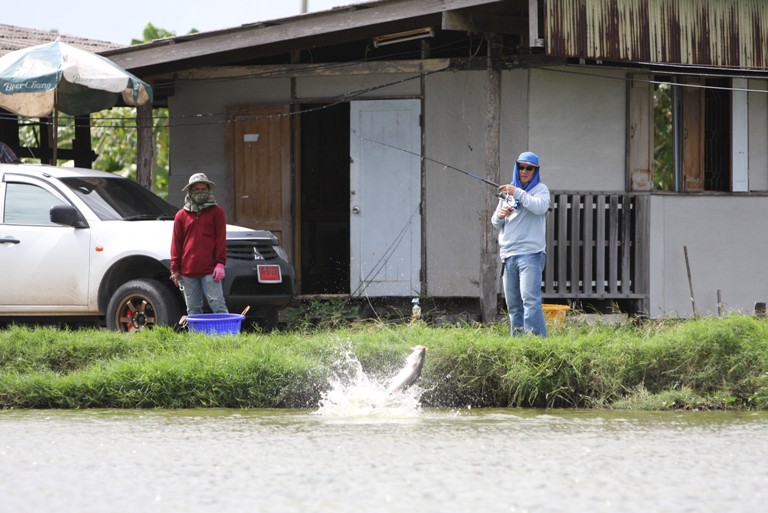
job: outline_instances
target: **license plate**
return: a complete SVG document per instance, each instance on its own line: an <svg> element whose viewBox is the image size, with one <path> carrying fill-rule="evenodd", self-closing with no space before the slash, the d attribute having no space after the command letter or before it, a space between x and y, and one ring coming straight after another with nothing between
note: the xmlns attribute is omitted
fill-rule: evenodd
<svg viewBox="0 0 768 513"><path fill-rule="evenodd" d="M281 269L279 265L258 265L257 267L258 281L261 283L278 283L282 282Z"/></svg>

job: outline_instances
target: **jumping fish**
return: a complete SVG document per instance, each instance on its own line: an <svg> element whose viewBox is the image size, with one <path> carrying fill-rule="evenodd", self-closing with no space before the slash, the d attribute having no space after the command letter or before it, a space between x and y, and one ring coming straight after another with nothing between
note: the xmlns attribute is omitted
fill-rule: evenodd
<svg viewBox="0 0 768 513"><path fill-rule="evenodd" d="M406 388L419 378L423 368L425 359L426 347L419 345L414 347L412 352L406 359L405 366L392 378L389 381L386 392L390 394Z"/></svg>

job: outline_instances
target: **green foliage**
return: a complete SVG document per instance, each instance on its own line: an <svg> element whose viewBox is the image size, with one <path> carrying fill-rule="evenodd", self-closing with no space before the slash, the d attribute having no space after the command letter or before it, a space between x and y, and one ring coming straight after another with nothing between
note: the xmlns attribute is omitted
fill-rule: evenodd
<svg viewBox="0 0 768 513"><path fill-rule="evenodd" d="M655 85L654 92L654 168L653 173L654 189L672 191L675 187L674 140L673 122L674 118L673 103L674 88L668 83Z"/></svg>
<svg viewBox="0 0 768 513"><path fill-rule="evenodd" d="M404 324L364 323L337 329L244 334L220 337L158 328L129 335L99 330L66 330L14 327L0 332L0 407L13 408L157 407L174 408L203 407L289 407L310 408L316 406L344 354L354 354L367 375L383 379L397 371L415 344L428 347L426 364L419 383L423 390L422 405L448 407L596 407L653 409L768 409L768 321L736 316L634 325L565 327L546 339L530 336L510 338L505 325L447 327L433 328L424 323Z"/></svg>
<svg viewBox="0 0 768 513"><path fill-rule="evenodd" d="M145 27L143 33L143 39L140 40L136 39L132 39L130 45L138 45L151 42L155 40L170 37L174 37L176 36L175 32L169 31L155 26L151 23L148 23ZM193 29L191 33L197 31Z"/></svg>
<svg viewBox="0 0 768 513"><path fill-rule="evenodd" d="M307 332L317 330L323 330L334 329L350 325L349 319L352 314L347 299L343 298L332 298L324 300L314 300L309 303L303 308L290 310L287 314L287 328L290 330Z"/></svg>
<svg viewBox="0 0 768 513"><path fill-rule="evenodd" d="M126 178L136 179L136 159L137 137L135 114L135 108L122 107L95 113L91 115L92 123L92 136L94 151L99 155L92 168L117 173ZM169 153L170 147L168 125L168 108L154 108L153 113L153 131L155 160L153 174L153 191L163 197L167 197L169 169Z"/></svg>

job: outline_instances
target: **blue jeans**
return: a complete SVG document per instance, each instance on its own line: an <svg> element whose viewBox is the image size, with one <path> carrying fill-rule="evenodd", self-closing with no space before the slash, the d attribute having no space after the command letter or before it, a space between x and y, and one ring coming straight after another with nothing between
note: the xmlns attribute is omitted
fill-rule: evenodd
<svg viewBox="0 0 768 513"><path fill-rule="evenodd" d="M183 287L183 291L187 308L187 314L191 315L203 313L204 299L207 299L209 305L213 313L229 313L224 300L222 282L215 282L212 275L206 275L201 277L182 276L181 282Z"/></svg>
<svg viewBox="0 0 768 513"><path fill-rule="evenodd" d="M509 257L504 261L503 284L506 302L510 321L510 329L513 336L528 332L545 337L547 336L545 320L542 306L541 289L542 277L546 259L545 253L541 253L521 255Z"/></svg>

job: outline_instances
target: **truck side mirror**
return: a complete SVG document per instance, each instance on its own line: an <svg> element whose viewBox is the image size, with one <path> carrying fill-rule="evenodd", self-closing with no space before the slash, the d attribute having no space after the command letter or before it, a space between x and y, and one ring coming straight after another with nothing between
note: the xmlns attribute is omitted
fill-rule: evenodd
<svg viewBox="0 0 768 513"><path fill-rule="evenodd" d="M51 222L76 228L87 228L87 224L81 219L77 209L70 205L55 205L50 208L50 218Z"/></svg>

